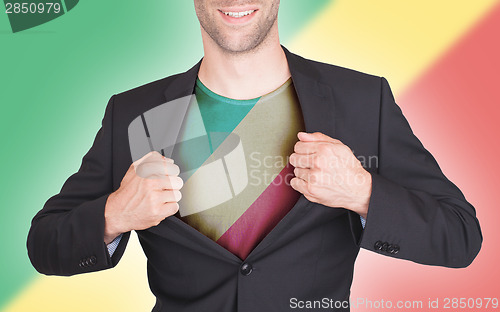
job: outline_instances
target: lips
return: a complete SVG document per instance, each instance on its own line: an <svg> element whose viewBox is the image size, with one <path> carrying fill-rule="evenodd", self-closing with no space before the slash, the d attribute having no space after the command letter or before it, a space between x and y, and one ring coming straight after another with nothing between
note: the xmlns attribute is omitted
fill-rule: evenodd
<svg viewBox="0 0 500 312"><path fill-rule="evenodd" d="M258 9L254 8L250 8L246 7L248 8L226 8L217 10L220 12L220 13L224 21L229 24L241 24L245 23L249 21L255 16L256 12L258 12Z"/></svg>

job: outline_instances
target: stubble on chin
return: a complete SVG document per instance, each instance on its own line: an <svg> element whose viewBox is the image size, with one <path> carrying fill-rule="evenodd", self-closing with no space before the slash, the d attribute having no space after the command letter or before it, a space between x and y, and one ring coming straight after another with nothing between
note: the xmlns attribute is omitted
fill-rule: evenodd
<svg viewBox="0 0 500 312"><path fill-rule="evenodd" d="M238 38L236 42L221 32L221 30L217 27L216 20L217 17L206 14L207 10L202 6L198 8L200 12L204 12L204 14L199 14L198 17L201 27L221 50L226 54L231 55L251 53L257 51L265 42L271 33L271 29L277 21L277 8L273 8L273 14L270 14L266 19L255 25L254 29L250 31L247 35L242 38Z"/></svg>

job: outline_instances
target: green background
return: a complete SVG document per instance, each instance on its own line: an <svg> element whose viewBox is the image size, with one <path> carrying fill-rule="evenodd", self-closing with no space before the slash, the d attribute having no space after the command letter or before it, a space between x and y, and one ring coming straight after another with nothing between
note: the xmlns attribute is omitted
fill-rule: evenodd
<svg viewBox="0 0 500 312"><path fill-rule="evenodd" d="M106 103L112 95L188 69L203 56L199 27L192 1L180 0L135 2L86 0L80 2L73 10L54 20L29 30L13 33L4 9L0 15L0 53L1 59L0 90L1 116L0 124L2 177L1 181L0 234L1 247L0 262L0 308L37 274L29 262L26 249L26 238L32 218L49 197L57 193L68 176L78 169L83 156L89 148L100 125ZM296 32L327 4L333 2L326 0L302 1L295 0L281 2L279 23L282 43L286 44Z"/></svg>

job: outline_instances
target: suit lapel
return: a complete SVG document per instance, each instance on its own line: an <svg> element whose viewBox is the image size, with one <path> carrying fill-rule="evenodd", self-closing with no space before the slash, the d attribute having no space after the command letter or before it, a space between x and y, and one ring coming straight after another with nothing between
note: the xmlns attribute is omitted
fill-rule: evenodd
<svg viewBox="0 0 500 312"><path fill-rule="evenodd" d="M298 97L307 132L321 132L333 137L335 126L334 120L335 114L335 105L332 91L328 85L322 83L320 74L311 65L310 61L292 53L282 46L286 56L291 74L294 87ZM306 209L311 203L302 195L294 206L260 243L254 248L247 258L251 258L272 244L277 238L281 236L300 219L308 210ZM178 75L167 88L164 93L166 102L185 96L193 94L196 80L201 63L201 60L186 72ZM236 256L215 242L185 223L175 215L164 220L177 227L185 228L189 237L206 247L218 253L222 256L232 261L239 260Z"/></svg>
<svg viewBox="0 0 500 312"><path fill-rule="evenodd" d="M311 61L305 59L288 51L284 46L283 48L287 58L294 86L298 96L307 132L322 132L333 137L335 126L334 120L335 114L335 104L332 91L328 85L322 83L320 73L312 66Z"/></svg>
<svg viewBox="0 0 500 312"><path fill-rule="evenodd" d="M175 78L164 91L165 99L165 103L182 97L187 96L194 94L194 89L196 80L201 63L202 59L197 63L192 68L185 72L177 75Z"/></svg>

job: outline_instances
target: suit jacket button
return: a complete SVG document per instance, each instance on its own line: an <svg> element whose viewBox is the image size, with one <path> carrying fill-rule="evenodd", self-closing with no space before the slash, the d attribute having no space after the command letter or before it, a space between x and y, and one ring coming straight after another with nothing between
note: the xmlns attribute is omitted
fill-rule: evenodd
<svg viewBox="0 0 500 312"><path fill-rule="evenodd" d="M387 242L384 242L381 247L381 250L385 252L385 250L386 252L389 245Z"/></svg>
<svg viewBox="0 0 500 312"><path fill-rule="evenodd" d="M399 252L400 248L399 246L395 244L393 247L393 254L397 254Z"/></svg>
<svg viewBox="0 0 500 312"><path fill-rule="evenodd" d="M377 241L374 245L374 249L377 250L381 250L382 246L382 242L381 241Z"/></svg>
<svg viewBox="0 0 500 312"><path fill-rule="evenodd" d="M90 266L91 264L92 266L96 264L97 260L95 256L91 256L89 259Z"/></svg>
<svg viewBox="0 0 500 312"><path fill-rule="evenodd" d="M253 268L249 263L245 263L241 266L240 270L241 274L246 276L250 275L253 270Z"/></svg>
<svg viewBox="0 0 500 312"><path fill-rule="evenodd" d="M395 245L389 244L387 248L387 250L390 254L394 254L394 246Z"/></svg>

